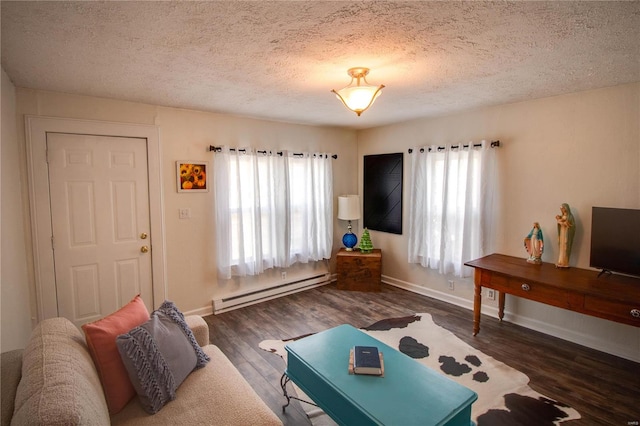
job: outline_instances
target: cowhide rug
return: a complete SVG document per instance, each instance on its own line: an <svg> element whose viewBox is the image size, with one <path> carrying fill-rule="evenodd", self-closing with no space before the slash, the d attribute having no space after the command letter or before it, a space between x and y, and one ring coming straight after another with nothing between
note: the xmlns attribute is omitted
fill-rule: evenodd
<svg viewBox="0 0 640 426"><path fill-rule="evenodd" d="M478 426L500 426L529 425L533 426L556 425L569 420L580 419L580 415L576 410L535 391L528 386L529 378L524 374L475 349L459 339L452 333L434 323L430 314L423 313L408 317L385 319L361 330L364 332L411 357L430 368L475 391L478 395L478 399L472 406L472 418ZM279 354L286 363L285 345L295 339L288 340L264 340L259 345L261 349ZM328 416L314 406L301 404L314 425L323 425L334 424ZM302 400L309 398L294 385L295 391Z"/></svg>

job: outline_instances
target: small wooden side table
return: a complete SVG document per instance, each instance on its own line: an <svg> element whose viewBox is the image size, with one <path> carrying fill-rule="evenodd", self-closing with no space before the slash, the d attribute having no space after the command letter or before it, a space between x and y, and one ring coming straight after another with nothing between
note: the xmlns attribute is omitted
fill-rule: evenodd
<svg viewBox="0 0 640 426"><path fill-rule="evenodd" d="M370 253L362 253L358 250L348 251L343 247L337 254L337 288L340 290L363 291L381 291L381 249L375 249Z"/></svg>

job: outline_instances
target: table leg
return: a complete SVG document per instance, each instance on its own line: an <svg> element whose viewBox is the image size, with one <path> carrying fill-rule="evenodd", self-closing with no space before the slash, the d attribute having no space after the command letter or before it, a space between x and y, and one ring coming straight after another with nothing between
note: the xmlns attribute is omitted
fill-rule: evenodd
<svg viewBox="0 0 640 426"><path fill-rule="evenodd" d="M285 372L281 377L280 382L281 387L283 391L283 394L287 401L285 405L282 406L282 412L284 413L287 406L289 406L292 398L289 396L286 387L286 385L289 381L290 380L288 376L287 376Z"/></svg>
<svg viewBox="0 0 640 426"><path fill-rule="evenodd" d="M282 411L284 414L286 407L290 406L290 401L293 399L297 400L297 401L306 403L317 407L317 404L289 395L286 386L291 379L287 376L286 372L281 376L280 383L283 393L283 394L287 401L285 405L282 406Z"/></svg>
<svg viewBox="0 0 640 426"><path fill-rule="evenodd" d="M505 297L505 293L503 292L499 292L498 301L499 299L499 320L502 321L504 316Z"/></svg>
<svg viewBox="0 0 640 426"><path fill-rule="evenodd" d="M476 269L475 275L474 294L474 319L473 336L475 336L479 333L480 329L481 305L481 292L482 286L480 285L479 278L478 270Z"/></svg>

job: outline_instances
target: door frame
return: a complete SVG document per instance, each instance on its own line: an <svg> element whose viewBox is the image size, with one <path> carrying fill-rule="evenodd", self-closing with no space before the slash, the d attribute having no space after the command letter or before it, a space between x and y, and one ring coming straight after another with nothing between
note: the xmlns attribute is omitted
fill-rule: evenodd
<svg viewBox="0 0 640 426"><path fill-rule="evenodd" d="M27 160L27 171L29 179L29 196L33 253L33 262L38 322L44 319L58 316L52 231L46 142L48 133L60 133L139 138L146 140L147 144L150 220L150 231L152 238L152 274L153 300L149 301L154 308L167 298L167 282L162 181L159 131L157 126L136 124L26 115L25 121Z"/></svg>

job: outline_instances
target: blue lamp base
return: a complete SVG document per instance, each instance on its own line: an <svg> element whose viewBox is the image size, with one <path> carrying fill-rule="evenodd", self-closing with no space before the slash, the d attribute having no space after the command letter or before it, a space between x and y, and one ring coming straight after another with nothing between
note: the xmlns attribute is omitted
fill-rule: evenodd
<svg viewBox="0 0 640 426"><path fill-rule="evenodd" d="M346 251L353 251L353 247L357 244L357 236L349 230L347 233L345 233L342 239L343 244L346 248Z"/></svg>

